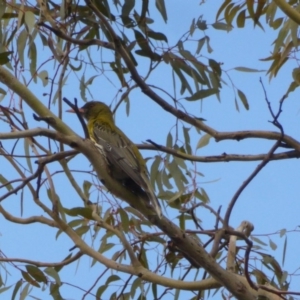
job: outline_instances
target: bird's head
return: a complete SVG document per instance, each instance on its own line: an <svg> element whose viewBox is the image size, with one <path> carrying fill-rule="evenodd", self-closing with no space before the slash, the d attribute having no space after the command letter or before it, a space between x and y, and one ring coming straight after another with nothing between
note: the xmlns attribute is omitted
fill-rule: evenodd
<svg viewBox="0 0 300 300"><path fill-rule="evenodd" d="M105 103L98 101L91 101L89 102L88 102L80 108L79 107L79 111L83 116L86 120L96 119L100 117L101 116L106 117L112 120L113 119L111 110L110 109ZM69 112L76 112L72 109L70 110L66 110Z"/></svg>

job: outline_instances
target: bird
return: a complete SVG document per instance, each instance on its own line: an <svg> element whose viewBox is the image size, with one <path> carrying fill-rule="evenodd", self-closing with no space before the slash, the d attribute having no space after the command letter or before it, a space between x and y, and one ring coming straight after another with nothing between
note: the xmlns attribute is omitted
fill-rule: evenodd
<svg viewBox="0 0 300 300"><path fill-rule="evenodd" d="M112 112L108 106L104 103L99 101L89 101L77 110L87 121L87 127L90 138L98 149L101 154L104 158L111 176L118 181L132 192L139 195L145 193L159 218L162 218L162 213L160 204L155 194L154 189L150 182L149 173L145 161L137 147L125 134L122 130L117 127L114 121ZM67 110L70 112L76 112L73 110Z"/></svg>

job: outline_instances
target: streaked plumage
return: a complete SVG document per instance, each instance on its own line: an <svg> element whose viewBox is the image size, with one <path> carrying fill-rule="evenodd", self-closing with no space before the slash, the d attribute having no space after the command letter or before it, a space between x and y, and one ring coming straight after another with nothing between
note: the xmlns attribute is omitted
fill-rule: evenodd
<svg viewBox="0 0 300 300"><path fill-rule="evenodd" d="M145 193L147 194L148 198L159 217L162 216L160 205L149 180L149 174L144 160L137 147L114 123L112 112L106 104L96 101L92 101L86 103L80 110L87 122L87 126L90 137L95 143L106 160L111 176L117 180L122 182L122 184L136 194Z"/></svg>

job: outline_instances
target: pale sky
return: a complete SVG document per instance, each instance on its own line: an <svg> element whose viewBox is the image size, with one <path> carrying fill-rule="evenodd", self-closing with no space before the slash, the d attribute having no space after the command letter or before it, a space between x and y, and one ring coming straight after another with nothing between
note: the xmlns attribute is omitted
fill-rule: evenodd
<svg viewBox="0 0 300 300"><path fill-rule="evenodd" d="M261 76L273 108L277 111L278 103L292 80L291 71L296 65L295 60L285 65L279 73L278 77L270 81L265 72L257 73L246 73L233 70L233 68L242 66L262 70L268 70L270 62L258 61L270 55L277 32L266 27L264 32L259 27L254 28L250 20L244 29L235 28L229 33L209 28L206 32L213 50L210 55L203 46L203 60L210 58L223 63L223 81L221 92L221 104L214 95L204 99L202 105L198 102L187 102L184 98L189 94L179 95L180 83L177 79L177 96L193 115L206 119L207 124L219 131L256 130L264 130L279 131L268 121L272 119L267 107L259 80ZM282 229L293 230L299 226L300 196L299 173L300 161L294 159L269 163L256 177L239 198L232 214L230 225L236 227L244 220L252 222L256 228L252 233L268 244L268 235ZM59 261L68 255L73 243L63 234L56 239L56 230L40 225L19 226L6 222L0 215L0 249L9 257L19 257L44 261ZM116 115L116 123L134 142L140 143L150 139L165 146L167 132L174 133L175 118L164 112L140 91L135 89L130 95L130 118L126 116L124 104L120 106ZM196 179L200 187L205 189L215 210L222 206L221 214L225 213L227 206L235 192L260 162L221 162L219 163L197 163L197 170L205 175ZM165 25L160 15L154 13L151 17L156 21L150 28L167 34L169 46L174 46L180 37L189 29L192 18L198 18L201 14L208 24L214 23L217 9L223 1L214 0L199 6L199 1L176 1L176 5L166 0L169 24ZM274 143L252 139L241 141L223 141L217 143L211 139L209 145L196 151L196 145L202 135L191 129L192 149L196 155L245 154L254 154L267 153ZM98 264L91 268L92 259L86 257L81 259L78 265L68 266L61 271L61 278L87 289L91 286L95 279L104 269ZM287 134L299 140L300 136L299 99L299 91L295 90L284 103L282 115L279 120ZM119 81L109 82L100 74L89 88L93 96L86 94L89 100L93 99L115 104L115 97L119 88ZM295 272L299 266L299 256L296 250L300 241L299 232L289 233L284 269L290 274ZM77 195L65 185L63 173L54 176L59 198L66 207L81 206L82 202ZM165 66L151 76L148 83L161 87L174 96L172 82L171 66ZM78 80L71 74L62 94L70 100L76 97L82 105ZM230 80L228 74L234 85L245 93L251 109L247 112L238 99L240 112L235 110L234 95ZM44 214L41 210L35 208L29 194L24 194L23 217ZM265 252L276 258L281 265L284 239L275 234L270 237L279 246L275 252L264 246ZM16 215L20 215L20 193L5 201L2 205ZM215 218L204 209L198 209L197 213L205 229L213 229ZM66 284L61 289L64 299L82 299L82 291ZM64 114L64 121L83 136L80 125L75 115ZM36 95L47 104L48 98L41 95L49 90L50 86L43 87L39 83L30 85ZM71 169L90 169L89 164L81 155L71 165ZM13 276L7 280L12 285L21 278L21 274L14 268L8 268ZM176 223L178 212L167 206L167 216ZM53 299L50 295L35 289L31 295L45 299ZM149 63L146 58L140 61L139 69L143 75ZM92 181L90 174L77 174L76 177L81 184L83 180ZM299 280L294 275L290 288L295 291L299 286ZM50 54L46 51L38 53L40 62L49 58ZM109 291L116 290L120 292L122 285L118 280L115 285L111 284ZM100 51L92 58L98 61L107 59ZM93 68L86 70L85 79L96 74ZM54 74L52 61L46 68L50 76ZM30 127L46 126L31 119ZM194 43L187 43L186 46L192 53L196 47ZM197 30L193 37L197 40L205 35ZM150 262L151 249L156 246L150 242L148 256ZM143 151L144 157L153 156L153 152ZM8 105L9 98L7 96L1 105ZM18 148L22 154L23 142L19 142ZM108 299L110 293L102 295L104 300ZM112 273L108 271L101 283ZM99 244L101 231L95 244ZM3 169L7 166L2 157ZM87 295L86 300L94 298ZM109 64L105 64L105 68L109 69ZM186 280L195 280L192 276ZM7 127L0 131L8 131ZM10 291L3 295L11 295ZM0 269L1 275L6 274ZM136 292L135 299L140 295ZM257 268L261 264L256 262ZM3 189L1 193L7 192Z"/></svg>

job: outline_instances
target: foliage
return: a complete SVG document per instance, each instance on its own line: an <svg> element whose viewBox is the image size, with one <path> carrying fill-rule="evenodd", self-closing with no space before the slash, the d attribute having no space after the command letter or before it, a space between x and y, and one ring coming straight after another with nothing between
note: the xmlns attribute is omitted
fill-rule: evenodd
<svg viewBox="0 0 300 300"><path fill-rule="evenodd" d="M280 121L281 112L290 93L298 88L300 70L297 63L298 41L298 27L300 23L300 4L296 1L221 1L215 12L216 20L209 24L204 16L189 20L190 24L182 24L186 31L179 38L177 31L175 40L168 27L169 14L168 3L163 0L149 1L90 1L4 1L0 2L1 31L0 56L0 99L1 143L0 152L1 214L6 225L0 227L3 234L10 225L17 232L30 224L26 239L32 248L32 257L24 257L22 245L16 245L14 254L1 250L0 294L22 299L48 294L54 299L69 299L76 296L85 299L176 299L186 296L190 299L208 298L221 291L223 298L254 299L261 297L272 299L288 294L290 281L284 267L288 242L286 229L273 233L283 239L283 257L281 263L264 248L276 250L277 246L269 234L263 238L252 235L253 225L250 221L244 221L233 230L232 215L241 194L270 161L299 158L300 144L294 137L287 135ZM139 145L140 149L147 150L150 178L164 209L172 219L153 217L150 208L133 194L127 193L121 185L117 186L118 198L109 193L110 187L117 185L105 171L93 144L82 138L79 119L65 115L65 109L80 102L68 95L79 93L84 102L97 98L99 92L117 114L125 106L126 114L132 118L134 108L146 119L149 129L164 118L172 117L168 128L158 127L165 136L164 145L152 138ZM250 24L266 31L275 30L277 35L270 56L261 59L270 65L266 72L248 65L235 67L234 71L243 74L259 73L273 80L288 63L292 65L292 80L278 104L279 110L273 110L264 87L266 102L273 127L272 131L256 130L220 132L198 114L204 102L214 98L221 102L223 89L227 84L232 88L236 111L251 109L247 93L233 82L232 78L215 56L208 31L229 33L239 28L243 30ZM200 180L204 175L198 166L202 162L218 163L260 161L257 166L236 190L224 213L217 209ZM200 156L195 153L215 141L237 141L256 138L274 142L261 154L251 153L256 144L251 145L249 155L231 154ZM139 103L133 100L136 91L144 94ZM65 247L71 248L71 253L63 255ZM157 104L155 110L146 108L153 103ZM35 237L36 225L42 237ZM77 269L79 279L73 279L73 274Z"/></svg>

